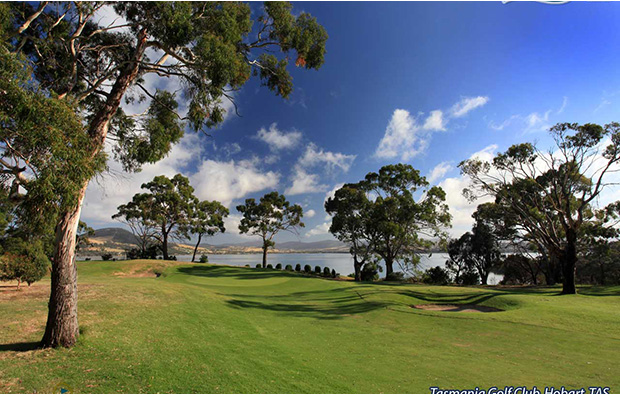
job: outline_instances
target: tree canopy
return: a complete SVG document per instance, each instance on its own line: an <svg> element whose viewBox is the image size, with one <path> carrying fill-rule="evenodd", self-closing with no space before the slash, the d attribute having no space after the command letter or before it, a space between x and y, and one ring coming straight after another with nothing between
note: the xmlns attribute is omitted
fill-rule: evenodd
<svg viewBox="0 0 620 395"><path fill-rule="evenodd" d="M273 239L275 235L282 231L284 231L296 233L298 228L306 226L302 221L303 213L302 207L296 204L292 205L286 200L285 196L275 191L264 195L258 203L253 199L246 199L245 204L235 207L243 216L240 222L239 228L240 234L250 234L260 236L262 241L263 256L262 263L263 268L267 268L267 253L269 248L275 246Z"/></svg>

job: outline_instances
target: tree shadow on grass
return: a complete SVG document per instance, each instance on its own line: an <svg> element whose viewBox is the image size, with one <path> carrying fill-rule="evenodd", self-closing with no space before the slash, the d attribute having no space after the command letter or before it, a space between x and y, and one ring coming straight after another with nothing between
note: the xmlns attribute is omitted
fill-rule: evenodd
<svg viewBox="0 0 620 395"><path fill-rule="evenodd" d="M187 275L216 278L230 278L246 280L257 279L263 279L275 277L286 278L300 277L301 274L284 271L272 269L250 268L240 267L218 266L196 265L192 266L180 267L176 270Z"/></svg>
<svg viewBox="0 0 620 395"><path fill-rule="evenodd" d="M346 302L339 302L320 304L313 304L305 303L301 304L291 303L275 303L237 299L233 299L226 302L233 307L241 309L257 309L276 312L285 315L290 315L300 317L307 317L326 320L334 320L341 319L347 316L366 313L379 309L386 308L387 304L378 302L366 301L361 300Z"/></svg>
<svg viewBox="0 0 620 395"><path fill-rule="evenodd" d="M35 350L40 348L40 342L19 342L21 343L4 344L0 344L0 352L9 351L14 351L19 352L30 351Z"/></svg>

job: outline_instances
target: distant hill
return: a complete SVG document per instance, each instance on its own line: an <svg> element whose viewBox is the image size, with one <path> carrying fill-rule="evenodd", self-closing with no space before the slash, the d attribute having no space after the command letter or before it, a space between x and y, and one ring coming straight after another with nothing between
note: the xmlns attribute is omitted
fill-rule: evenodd
<svg viewBox="0 0 620 395"><path fill-rule="evenodd" d="M120 228L104 228L95 230L95 234L90 238L94 238L103 242L115 243L128 244L137 244L136 238L130 231Z"/></svg>
<svg viewBox="0 0 620 395"><path fill-rule="evenodd" d="M89 237L91 245L82 249L81 254L86 255L92 254L97 255L104 251L116 254L122 254L138 245L136 237L129 231L122 228L110 227L95 230L94 236ZM313 242L292 241L284 242L277 242L275 248L270 252L277 253L286 253L305 252L309 253L328 252L348 252L349 248L342 242L335 240L322 240ZM244 253L261 253L260 242L257 240L252 240L248 242L217 245L212 245L204 243L200 245L199 253L227 254ZM185 243L170 243L170 253L175 254L192 254L194 245L190 242Z"/></svg>

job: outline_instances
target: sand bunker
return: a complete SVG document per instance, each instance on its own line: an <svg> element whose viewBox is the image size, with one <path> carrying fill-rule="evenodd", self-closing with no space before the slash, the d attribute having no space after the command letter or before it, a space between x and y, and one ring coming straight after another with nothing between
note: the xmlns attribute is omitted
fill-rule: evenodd
<svg viewBox="0 0 620 395"><path fill-rule="evenodd" d="M479 312L486 313L504 311L497 308L487 306L468 304L457 305L445 304L423 304L421 305L416 305L412 306L413 308L432 311L459 312Z"/></svg>

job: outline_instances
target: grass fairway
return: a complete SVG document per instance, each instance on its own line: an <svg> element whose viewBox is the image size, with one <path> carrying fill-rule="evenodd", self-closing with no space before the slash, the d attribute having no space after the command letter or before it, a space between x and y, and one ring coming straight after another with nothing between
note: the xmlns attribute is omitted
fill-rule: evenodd
<svg viewBox="0 0 620 395"><path fill-rule="evenodd" d="M456 388L550 385L571 387L610 386L613 392L620 392L620 287L580 288L580 295L558 296L559 288L522 289L437 287L409 285L360 284L311 278L280 271L142 261L79 264L79 306L82 335L76 347L69 350L34 350L34 343L41 338L45 322L49 280L43 281L21 292L0 288L0 392L51 392L63 387L75 392L169 392L240 393L429 392L429 387ZM414 309L409 306L427 303L476 303L505 310L493 313L440 312ZM148 274L154 264L167 275L157 278Z"/></svg>

